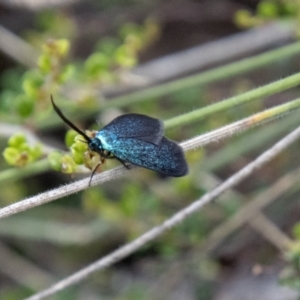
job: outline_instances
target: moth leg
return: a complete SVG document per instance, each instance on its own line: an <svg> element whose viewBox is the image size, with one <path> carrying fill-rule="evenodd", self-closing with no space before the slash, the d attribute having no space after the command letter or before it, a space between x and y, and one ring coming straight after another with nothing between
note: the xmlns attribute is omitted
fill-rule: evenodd
<svg viewBox="0 0 300 300"><path fill-rule="evenodd" d="M117 157L113 154L110 152L106 150L104 150L101 154L101 156L107 159L117 159L126 169L130 169L130 165L126 164L126 162Z"/></svg>
<svg viewBox="0 0 300 300"><path fill-rule="evenodd" d="M90 187L91 185L92 179L96 172L98 168L101 164L101 162L97 164L97 165L92 172L89 182L88 186Z"/></svg>
<svg viewBox="0 0 300 300"><path fill-rule="evenodd" d="M121 164L122 162L122 164L125 168L129 170L130 169L130 165L126 164L126 162L116 157L113 158L116 158Z"/></svg>

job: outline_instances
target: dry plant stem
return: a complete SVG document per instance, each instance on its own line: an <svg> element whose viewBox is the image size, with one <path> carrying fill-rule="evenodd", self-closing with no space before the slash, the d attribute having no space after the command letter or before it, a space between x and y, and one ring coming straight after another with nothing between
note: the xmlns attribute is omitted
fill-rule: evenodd
<svg viewBox="0 0 300 300"><path fill-rule="evenodd" d="M43 159L41 159L37 161L31 163L26 166L22 167L21 169L16 167L7 169L0 172L0 184L4 184L7 182L12 182L25 177L28 176L33 176L33 175L42 173L47 171L52 168L51 167L49 162L47 158Z"/></svg>
<svg viewBox="0 0 300 300"><path fill-rule="evenodd" d="M89 244L97 239L101 239L110 230L115 230L111 227L111 223L105 221L101 219L96 219L88 223L82 224L71 224L66 222L55 220L48 221L43 218L32 218L32 216L26 217L19 216L15 218L6 219L5 222L1 223L0 230L0 236L5 237L21 239L29 241L47 242L57 246L81 246ZM2 256L0 254L0 266Z"/></svg>
<svg viewBox="0 0 300 300"><path fill-rule="evenodd" d="M212 231L204 243L200 243L200 245L192 250L184 253L184 255L170 265L159 277L157 281L152 288L144 293L147 295L151 295L153 299L153 294L158 290L160 286L167 286L171 277L173 282L174 274L178 274L178 270L182 270L185 264L190 264L194 261L200 261L216 249L217 246L227 243L226 238L235 231L247 223L256 231L281 251L284 253L293 241L286 235L271 221L264 216L261 210L269 204L277 199L288 190L295 188L300 174L300 169L299 169L285 176L279 180L269 189L253 199L249 199L247 203L232 217L228 220L222 223ZM237 198L241 201L246 201L246 197L235 190L230 189L217 198L218 203L224 202L233 198ZM212 189L221 183L219 179L212 175L204 173L200 179L206 189ZM182 278L180 276L177 281L170 287L170 292ZM230 220L234 218L238 220L233 227ZM236 218L240 213L240 217Z"/></svg>
<svg viewBox="0 0 300 300"><path fill-rule="evenodd" d="M285 234L270 220L262 213L258 212L255 218L250 221L251 227L261 234L266 239L274 245L284 253L292 245L293 241Z"/></svg>
<svg viewBox="0 0 300 300"><path fill-rule="evenodd" d="M39 289L46 285L49 285L56 279L48 273L36 266L32 263L26 260L19 254L15 253L4 244L0 242L0 273L4 274L10 278L14 280L20 284L33 289ZM28 274L34 274L34 276L28 276ZM19 271L22 270L22 272Z"/></svg>
<svg viewBox="0 0 300 300"><path fill-rule="evenodd" d="M34 48L16 35L9 31L7 29L0 25L0 50L10 57L14 60L23 65L31 68L36 66L36 59L39 55L39 52Z"/></svg>
<svg viewBox="0 0 300 300"><path fill-rule="evenodd" d="M206 145L212 142L218 141L223 138L228 137L246 130L253 127L274 119L277 118L283 114L288 112L298 107L300 103L300 99L298 99L288 103L275 107L253 115L247 118L241 120L222 127L221 128L196 137L184 142L181 144L185 151L195 149L195 145L197 147Z"/></svg>
<svg viewBox="0 0 300 300"><path fill-rule="evenodd" d="M63 0L65 1L57 0L2 0L4 5L5 4L14 7L30 9L35 10L39 10L52 8L64 6L68 6L80 1L82 0Z"/></svg>
<svg viewBox="0 0 300 300"><path fill-rule="evenodd" d="M260 68L266 65L278 62L285 58L290 57L299 53L300 43L298 42L287 46L248 58L216 68L183 78L144 89L131 93L117 97L105 103L105 105L101 108L114 107L120 107L134 104L134 103L149 99L157 98L167 94L174 93L183 89L195 86L202 86L209 83L216 82L222 79L229 78L236 75L245 73L255 69ZM272 86L271 94L275 93ZM261 97L263 95L257 95L257 98Z"/></svg>
<svg viewBox="0 0 300 300"><path fill-rule="evenodd" d="M8 206L0 210L0 218L6 217L10 215L15 214L40 205L50 202L77 192L87 188L89 184L90 178L84 178L86 179L79 180L73 183L54 189L33 197L24 200ZM94 176L91 186L94 186L104 182L112 180L125 174L127 168L123 167L118 167L112 170L102 173L97 176Z"/></svg>
<svg viewBox="0 0 300 300"><path fill-rule="evenodd" d="M279 22L274 22L258 28L252 29L217 40L196 46L173 54L167 55L138 66L131 71L131 75L126 73L126 82L129 82L129 88L128 85L119 87L117 86L106 88L103 93L109 96L109 93L115 94L116 92L120 92L147 84L158 84L196 71L198 72L203 69L232 60L267 49L271 49L277 46L291 41L293 37L293 30L292 24L283 24Z"/></svg>
<svg viewBox="0 0 300 300"><path fill-rule="evenodd" d="M300 169L299 169L286 175L275 182L273 186L249 201L249 203L244 205L237 213L225 222L220 226L214 229L206 242L205 250L209 252L216 248L224 239L239 228L244 225L248 222L252 225L255 221L255 217L259 212L281 196L296 185L300 176Z"/></svg>
<svg viewBox="0 0 300 300"><path fill-rule="evenodd" d="M203 69L213 65L234 59L260 51L271 48L280 44L291 40L293 30L292 24L288 25L274 22L261 27L245 31L241 33L231 35L231 36L207 43L154 60L134 68L132 73L145 77L152 83L156 83L164 81Z"/></svg>
<svg viewBox="0 0 300 300"><path fill-rule="evenodd" d="M234 96L224 100L184 114L177 116L166 121L165 124L166 128L171 128L180 126L191 123L194 121L198 121L210 115L214 114L218 112L226 111L226 110L246 103L260 98L267 97L291 88L299 85L300 81L300 73L298 73L287 77L287 78L270 83L261 87L256 88L252 90L239 95ZM299 106L300 99L297 99L286 104L289 105L295 105ZM283 106L278 106L279 108Z"/></svg>
<svg viewBox="0 0 300 300"><path fill-rule="evenodd" d="M51 287L31 297L27 298L27 300L39 300L54 294L61 290L62 290L71 285L78 283L88 276L95 272L105 268L113 264L136 251L168 230L177 225L211 201L227 190L237 185L255 171L267 163L291 144L300 137L300 126L298 128L278 142L272 147L242 169L213 190L202 197L164 222L160 225L155 227L138 238L92 264L55 284Z"/></svg>
<svg viewBox="0 0 300 300"><path fill-rule="evenodd" d="M256 114L250 117L244 119L223 127L219 129L205 134L199 137L190 140L182 144L185 151L199 147L218 140L243 131L250 128L282 116L286 113L298 108L300 105L300 99L297 99L278 106L264 111ZM46 161L40 160L29 165L21 169L12 168L4 171L0 173L0 184L10 181L17 180L31 174L35 174L40 173L49 168ZM14 127L7 126L9 131L13 131ZM7 129L2 133L3 134L7 134ZM45 151L49 151L49 147L46 148ZM167 122L164 123L167 125ZM80 169L77 170L80 172ZM1 134L1 128L0 133ZM1 213L0 216L1 219Z"/></svg>
<svg viewBox="0 0 300 300"><path fill-rule="evenodd" d="M277 116L276 113L284 111L285 112L289 109L295 108L294 103L298 105L299 99L285 104L284 104L257 114L242 120L205 134L184 142L181 145L185 151L191 150L226 137L250 128L254 126L272 119ZM51 191L48 191L39 195L32 197L0 209L0 219L26 210L52 201L74 193L87 188L89 183L89 178L86 178L56 189ZM91 183L91 187L116 178L125 174L127 169L123 167L119 167L112 170L104 172L94 177ZM137 167L133 166L130 168L133 169Z"/></svg>
<svg viewBox="0 0 300 300"><path fill-rule="evenodd" d="M185 253L181 256L175 261L161 274L159 276L153 286L144 291L144 295L146 295L146 299L157 299L155 298L163 299L161 292L162 292L166 295L177 287L175 286L184 280L184 272L181 271L186 269L186 265L192 265L195 261L198 265L203 260L207 259L207 252L204 252L208 250L204 245L204 249L200 243L200 247L195 248L192 250ZM285 253L287 249L292 243L291 239L286 235L271 221L262 214L258 212L255 218L253 218L250 222L252 228L263 236L267 240L276 247L283 253ZM161 291L160 287L164 285L164 289L165 290Z"/></svg>

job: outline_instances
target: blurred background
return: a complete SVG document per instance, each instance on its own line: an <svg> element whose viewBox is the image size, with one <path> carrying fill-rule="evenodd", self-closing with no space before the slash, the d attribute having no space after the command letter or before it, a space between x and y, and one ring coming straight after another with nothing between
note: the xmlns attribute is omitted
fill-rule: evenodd
<svg viewBox="0 0 300 300"><path fill-rule="evenodd" d="M297 52L269 62L250 65L247 70L238 65L232 72L233 64L247 58L255 58L297 42L299 30L300 3L295 0L177 0L170 1L100 0L2 0L0 4L0 146L2 154L0 161L0 203L1 207L89 175L95 163L92 157L83 157L86 150L74 142L74 135L54 113L50 103L50 93L54 96L56 103L79 128L98 130L118 115L130 112L142 113L165 120L190 112L298 72L300 63ZM197 300L300 299L299 243L300 230L299 177L299 141L233 190L229 191L178 226L128 258L55 295L50 299L99 299L146 300L150 299ZM190 175L180 178L168 178L141 168L124 177L13 216L0 221L0 300L22 299L47 287L107 254L162 222L203 195L252 160L299 124L297 111L273 122L185 154L190 166ZM300 88L293 88L265 99L234 107L180 127L166 129L166 135L176 141L185 140L220 127L270 107L298 97ZM118 162L108 160L100 169L105 170L118 166Z"/></svg>

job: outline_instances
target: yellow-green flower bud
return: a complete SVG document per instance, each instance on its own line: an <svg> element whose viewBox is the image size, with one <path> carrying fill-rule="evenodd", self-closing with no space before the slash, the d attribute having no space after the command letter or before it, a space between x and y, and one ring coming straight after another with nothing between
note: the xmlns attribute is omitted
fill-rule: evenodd
<svg viewBox="0 0 300 300"><path fill-rule="evenodd" d="M67 174L74 173L76 170L77 166L72 157L68 155L64 155L61 159L61 171L64 173L69 173Z"/></svg>
<svg viewBox="0 0 300 300"><path fill-rule="evenodd" d="M36 144L36 145L30 148L30 154L32 155L32 159L35 160L36 160L41 157L43 153L42 149L42 145L40 144Z"/></svg>
<svg viewBox="0 0 300 300"><path fill-rule="evenodd" d="M50 163L50 165L53 169L57 171L61 171L62 167L61 161L63 154L57 151L54 151L48 155L48 159Z"/></svg>
<svg viewBox="0 0 300 300"><path fill-rule="evenodd" d="M9 138L8 143L8 145L11 147L18 148L25 143L26 143L26 138L24 134L22 133L17 133L13 135Z"/></svg>
<svg viewBox="0 0 300 300"><path fill-rule="evenodd" d="M51 72L52 68L52 64L50 55L46 54L42 54L38 59L38 66L41 72L45 74L47 74Z"/></svg>
<svg viewBox="0 0 300 300"><path fill-rule="evenodd" d="M15 166L17 162L17 159L19 155L19 151L16 148L12 147L7 147L3 152L4 159L5 159L8 164L13 165Z"/></svg>
<svg viewBox="0 0 300 300"><path fill-rule="evenodd" d="M70 42L66 39L60 39L55 41L56 46L58 55L62 57L64 57L68 54L70 47Z"/></svg>
<svg viewBox="0 0 300 300"><path fill-rule="evenodd" d="M72 130L68 130L65 136L65 143L67 147L70 147L74 144L75 138L78 134L76 131L71 129Z"/></svg>
<svg viewBox="0 0 300 300"><path fill-rule="evenodd" d="M115 51L114 56L115 59L118 64L124 67L132 67L137 64L137 59L133 54L129 47L126 45L122 45Z"/></svg>

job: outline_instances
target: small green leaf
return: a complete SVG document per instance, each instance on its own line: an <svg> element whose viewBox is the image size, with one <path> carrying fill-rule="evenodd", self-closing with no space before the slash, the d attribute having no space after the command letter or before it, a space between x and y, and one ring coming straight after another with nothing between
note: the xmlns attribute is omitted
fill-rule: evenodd
<svg viewBox="0 0 300 300"><path fill-rule="evenodd" d="M277 4L272 1L264 1L259 3L257 8L258 14L264 17L273 18L277 17L279 14L278 8Z"/></svg>
<svg viewBox="0 0 300 300"><path fill-rule="evenodd" d="M70 42L66 39L58 39L60 40L56 40L56 43L57 51L59 55L59 56L64 57L68 54L70 47Z"/></svg>
<svg viewBox="0 0 300 300"><path fill-rule="evenodd" d="M25 95L19 95L15 100L16 109L20 117L26 118L29 117L32 113L34 109L35 101L34 99L29 97Z"/></svg>
<svg viewBox="0 0 300 300"><path fill-rule="evenodd" d="M37 61L38 66L42 73L46 74L50 73L52 69L52 65L51 58L50 56L46 54L42 54L38 59L38 63Z"/></svg>
<svg viewBox="0 0 300 300"><path fill-rule="evenodd" d="M75 73L75 66L70 64L62 68L62 69L57 79L58 83L62 84L64 83L71 78L72 78Z"/></svg>
<svg viewBox="0 0 300 300"><path fill-rule="evenodd" d="M137 64L137 60L135 56L131 53L133 52L129 50L131 49L126 45L122 45L115 51L114 56L115 59L118 64L124 67L132 67L136 65Z"/></svg>
<svg viewBox="0 0 300 300"><path fill-rule="evenodd" d="M99 52L93 54L86 60L85 65L85 69L89 76L96 77L101 76L101 74L105 73L109 70L111 61L110 58L110 57L103 53Z"/></svg>
<svg viewBox="0 0 300 300"><path fill-rule="evenodd" d="M43 85L44 81L43 77L38 72L34 70L35 71L29 71L24 74L22 87L24 91L27 96L32 98L36 98L40 90L40 87Z"/></svg>
<svg viewBox="0 0 300 300"><path fill-rule="evenodd" d="M296 239L300 239L300 224L299 222L295 224L293 228L293 235L294 235Z"/></svg>

